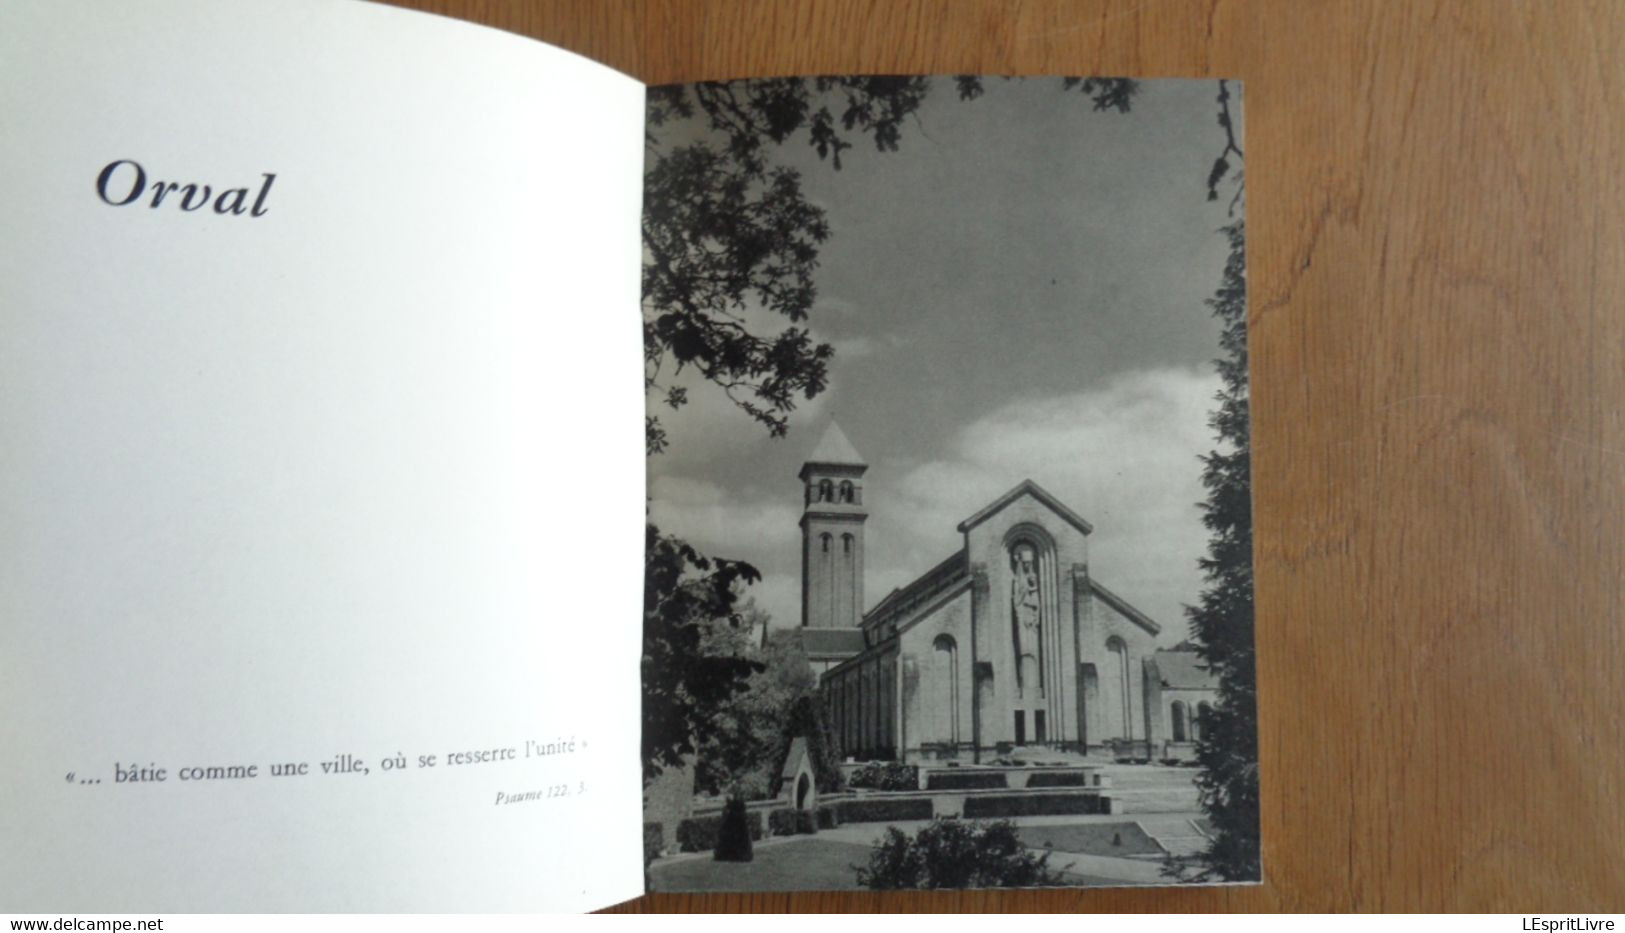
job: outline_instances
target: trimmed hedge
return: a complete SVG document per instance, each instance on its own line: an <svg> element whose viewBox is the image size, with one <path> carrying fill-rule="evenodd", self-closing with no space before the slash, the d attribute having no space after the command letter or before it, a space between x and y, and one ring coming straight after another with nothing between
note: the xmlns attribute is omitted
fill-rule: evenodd
<svg viewBox="0 0 1625 933"><path fill-rule="evenodd" d="M782 836L793 835L796 831L796 811L787 808L774 810L769 812L767 822L768 834L775 836Z"/></svg>
<svg viewBox="0 0 1625 933"><path fill-rule="evenodd" d="M714 850L721 825L721 815L684 819L676 825L676 841L681 852L701 852ZM746 817L751 839L758 840L763 837L763 821L760 811L748 811Z"/></svg>
<svg viewBox="0 0 1625 933"><path fill-rule="evenodd" d="M829 829L838 828L841 823L839 815L833 808L826 806L819 806L816 811L816 818L818 829Z"/></svg>
<svg viewBox="0 0 1625 933"><path fill-rule="evenodd" d="M893 762L871 762L860 767L853 771L847 780L848 786L885 790L918 790L918 770L917 766Z"/></svg>
<svg viewBox="0 0 1625 933"><path fill-rule="evenodd" d="M1096 814L1105 812L1101 796L1093 793L1072 793L1068 794L1025 795L997 795L969 797L965 801L963 816L968 819L974 818L1045 815Z"/></svg>
<svg viewBox="0 0 1625 933"><path fill-rule="evenodd" d="M1060 772L1036 772L1031 775L1026 786L1030 788L1049 787L1089 786L1091 776L1088 772L1072 771Z"/></svg>
<svg viewBox="0 0 1625 933"><path fill-rule="evenodd" d="M733 797L728 800L722 813L713 857L716 861L735 862L749 862L753 860L752 832L745 802L742 797ZM761 838L758 830L755 838Z"/></svg>
<svg viewBox="0 0 1625 933"><path fill-rule="evenodd" d="M824 818L825 808L820 808L817 815L810 811L800 811L787 808L771 811L768 815L768 832L774 836L785 836L797 834L815 834L822 824L826 828L833 828L833 824L828 824Z"/></svg>
<svg viewBox="0 0 1625 933"><path fill-rule="evenodd" d="M1005 772L994 771L957 770L950 772L934 772L927 775L928 789L941 790L988 789L992 788L1005 789L1009 786Z"/></svg>
<svg viewBox="0 0 1625 933"><path fill-rule="evenodd" d="M930 820L933 814L932 800L920 798L883 799L857 799L838 802L832 806L841 823L899 821L904 820Z"/></svg>

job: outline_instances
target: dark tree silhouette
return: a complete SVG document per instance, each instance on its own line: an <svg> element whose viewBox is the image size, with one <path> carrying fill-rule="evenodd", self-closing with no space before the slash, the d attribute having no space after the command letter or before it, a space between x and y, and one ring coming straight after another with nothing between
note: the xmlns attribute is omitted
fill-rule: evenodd
<svg viewBox="0 0 1625 933"><path fill-rule="evenodd" d="M759 578L758 571L743 562L709 559L675 538L661 535L652 523L646 528L646 563L643 653L641 662L644 778L652 779L668 766L682 766L684 757L695 752L695 737L707 734L722 710L760 665L740 657L706 652L705 637L710 627L720 623L736 627L747 624L738 602L740 587Z"/></svg>
<svg viewBox="0 0 1625 933"><path fill-rule="evenodd" d="M1214 829L1199 877L1233 881L1256 880L1261 876L1252 531L1244 218L1222 228L1231 246L1219 289L1207 303L1222 324L1220 358L1215 361L1222 384L1210 422L1222 447L1204 456L1203 481L1209 496L1203 505L1204 523L1211 533L1207 557L1200 561L1207 583L1198 605L1187 609L1202 661L1219 679L1219 701L1203 720L1197 753L1201 771L1198 780L1202 804ZM1227 85L1220 81L1219 120L1227 141L1209 176L1209 199L1217 199L1219 186L1229 177L1237 188L1230 207L1233 213L1245 195Z"/></svg>
<svg viewBox="0 0 1625 933"><path fill-rule="evenodd" d="M1260 856L1253 573L1246 335L1245 330L1244 221L1225 227L1232 247L1220 290L1209 303L1225 325L1221 340L1226 356L1217 361L1224 387L1210 422L1228 449L1212 451L1204 459L1203 481L1210 494L1204 505L1204 522L1212 534L1207 557L1200 562L1208 580L1199 605L1188 609L1201 658L1219 681L1219 701L1203 720L1198 749L1202 803L1216 832L1206 855L1207 871L1225 880L1257 880L1260 872Z"/></svg>

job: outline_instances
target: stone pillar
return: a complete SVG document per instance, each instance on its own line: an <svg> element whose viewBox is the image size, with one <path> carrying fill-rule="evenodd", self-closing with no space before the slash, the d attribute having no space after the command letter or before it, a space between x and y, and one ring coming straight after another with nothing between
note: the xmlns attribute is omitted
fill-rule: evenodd
<svg viewBox="0 0 1625 933"><path fill-rule="evenodd" d="M983 685L984 679L992 676L992 647L989 629L991 620L990 583L985 563L976 562L969 567L972 584L971 625L971 661L972 719L971 726L973 750L973 762L979 763L985 736L985 720L991 711L984 709L985 699Z"/></svg>
<svg viewBox="0 0 1625 933"><path fill-rule="evenodd" d="M916 738L920 713L918 693L919 676L916 657L911 653L899 653L898 658L898 706L897 761L909 762L909 742L919 743Z"/></svg>
<svg viewBox="0 0 1625 933"><path fill-rule="evenodd" d="M1070 739L1078 745L1078 752L1086 752L1089 739L1089 713L1083 673L1086 659L1093 654L1085 654L1085 645L1092 645L1093 632L1089 612L1091 604L1088 565L1083 563L1072 563L1068 571L1070 582L1064 589L1070 597L1067 615L1071 623L1070 645L1072 654L1069 670L1077 680L1074 684L1075 718Z"/></svg>

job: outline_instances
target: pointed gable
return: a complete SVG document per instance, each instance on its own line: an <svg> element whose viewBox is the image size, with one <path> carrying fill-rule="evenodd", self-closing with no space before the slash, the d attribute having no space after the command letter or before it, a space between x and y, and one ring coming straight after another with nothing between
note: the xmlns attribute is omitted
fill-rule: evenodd
<svg viewBox="0 0 1625 933"><path fill-rule="evenodd" d="M964 533L987 520L1023 496L1031 496L1059 517L1086 535L1092 533L1092 525L1034 482L1029 479L1024 481L958 525L958 531Z"/></svg>
<svg viewBox="0 0 1625 933"><path fill-rule="evenodd" d="M848 439L837 423L832 420L812 453L805 462L811 464L851 465L865 465L865 461Z"/></svg>

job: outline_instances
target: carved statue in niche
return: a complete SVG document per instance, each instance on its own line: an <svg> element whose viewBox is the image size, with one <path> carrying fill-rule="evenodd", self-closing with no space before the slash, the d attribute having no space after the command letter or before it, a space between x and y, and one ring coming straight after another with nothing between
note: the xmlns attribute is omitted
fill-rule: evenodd
<svg viewBox="0 0 1625 933"><path fill-rule="evenodd" d="M1019 631L1037 638L1041 620L1041 604L1036 555L1033 548L1026 544L1020 544L1012 552L1012 606Z"/></svg>
<svg viewBox="0 0 1625 933"><path fill-rule="evenodd" d="M1025 541L1011 550L1011 592L1013 652L1018 660L1016 669L1018 689L1025 689L1028 685L1019 659L1026 655L1041 654L1042 603L1036 550ZM1032 686L1042 687L1041 683Z"/></svg>

